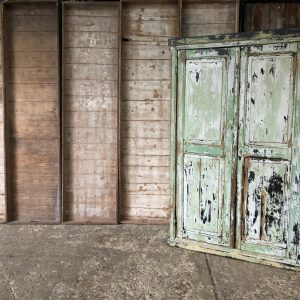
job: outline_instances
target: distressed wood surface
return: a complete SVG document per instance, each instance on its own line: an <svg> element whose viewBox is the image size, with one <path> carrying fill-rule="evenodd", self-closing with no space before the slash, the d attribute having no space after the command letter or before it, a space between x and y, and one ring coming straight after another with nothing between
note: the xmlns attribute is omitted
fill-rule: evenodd
<svg viewBox="0 0 300 300"><path fill-rule="evenodd" d="M277 29L292 28L296 28L300 26L300 5L299 1L293 1L289 2L279 1L279 3L274 2L262 3L262 1L257 3L249 3L242 5L241 10L244 15L243 22L243 31L251 31L266 30Z"/></svg>
<svg viewBox="0 0 300 300"><path fill-rule="evenodd" d="M205 3L197 2L189 2L183 1L182 12L182 37L188 37L204 35L215 34L228 33L235 32L236 24L235 26L236 18L236 5L235 1L227 3L220 3L219 1L215 3L209 3L209 0Z"/></svg>
<svg viewBox="0 0 300 300"><path fill-rule="evenodd" d="M173 189L173 206L170 236L170 244L190 249L281 267L299 270L300 203L299 198L299 95L299 36L293 29L285 36L281 33L262 32L253 36L253 40L243 36L232 35L232 42L230 42L231 35L178 40L173 45L173 111L172 121L178 125L172 130L171 167L175 172L170 176ZM232 121L224 114L219 113L217 99L221 96L216 86L210 90L208 82L210 78L214 78L213 82L222 82L216 72L209 71L201 61L203 54L210 52L213 46L219 46L210 55L209 60L215 54L219 60L224 58L227 50L224 46L224 39L226 45L236 46L236 57L238 65L229 72L229 77L240 83L240 90L228 87L222 90L229 92L239 107L225 106L231 113ZM201 194L207 199L217 200L217 196L210 195L209 186L214 191L221 190L214 183L218 181L222 167L215 168L213 161L219 155L223 158L232 154L233 163L226 162L224 166L233 170L222 186L227 190L226 195L231 199L238 199L228 206L223 221L220 215L214 215L218 202L203 201ZM219 222L206 223L213 218L232 227L229 233L230 247L223 247L225 244L215 240L213 234L218 231ZM226 117L226 130L233 131L223 140L233 146L230 151L216 151L220 141L220 115ZM205 100L210 93L213 100L215 118L210 118L210 111L205 106ZM198 131L193 129L201 121L205 122ZM205 109L197 112L197 107L202 101ZM213 146L212 151L204 144L208 142ZM207 73L201 82L201 71ZM193 96L197 92L197 100L193 103ZM203 239L204 234L209 235L209 239ZM237 178L234 174L237 162ZM217 69L218 63L210 66ZM220 236L225 233L227 239L226 231L222 230ZM204 152L204 159L198 154ZM194 86L200 81L198 89ZM231 216L228 223L228 212ZM175 156L177 169L175 170ZM226 59L230 64L231 59Z"/></svg>
<svg viewBox="0 0 300 300"><path fill-rule="evenodd" d="M121 114L121 200L121 222L154 222L167 222L169 211L169 170L167 166L169 161L170 121L171 76L170 71L170 50L167 45L167 38L177 36L177 3L124 3L122 18L122 91Z"/></svg>
<svg viewBox="0 0 300 300"><path fill-rule="evenodd" d="M280 43L282 44L246 47L242 52L241 69L241 80L239 136L238 183L237 247L243 250L266 254L284 258L291 258L296 256L296 251L292 244L291 232L293 227L298 223L298 209L293 208L295 204L291 196L292 180L295 176L291 176L292 161L295 154L292 149L294 143L293 130L295 107L295 80L297 44ZM299 206L299 197L297 201Z"/></svg>
<svg viewBox="0 0 300 300"><path fill-rule="evenodd" d="M118 148L117 144L118 138L118 38L119 21L118 16L118 5L105 4L65 4L64 9L64 42L63 55L64 67L63 126L63 141L64 153L63 168L64 176L63 185L64 189L63 208L63 214L64 222L83 223L117 223L117 218Z"/></svg>
<svg viewBox="0 0 300 300"><path fill-rule="evenodd" d="M187 238L212 244L229 246L232 239L232 186L227 182L231 182L233 175L232 167L235 162L235 154L233 135L234 130L235 102L235 73L237 56L236 49L217 49L180 51L178 65L178 80L177 133L176 156L177 165L176 176L176 203L177 233L178 237Z"/></svg>
<svg viewBox="0 0 300 300"><path fill-rule="evenodd" d="M55 4L36 4L20 5L16 4L5 7L6 26L5 31L6 41L5 45L6 79L7 151L7 183L8 207L8 221L29 222L59 222L60 217L59 196L59 127L56 90L57 69Z"/></svg>
<svg viewBox="0 0 300 300"><path fill-rule="evenodd" d="M3 36L1 33L0 42L0 55L1 59L0 68L1 72L0 73L0 223L5 222L7 217L6 212L5 178L5 160L4 149L5 145L4 134L4 91L3 79L4 81L3 74ZM3 28L3 16L1 13L0 18L0 31L2 34Z"/></svg>

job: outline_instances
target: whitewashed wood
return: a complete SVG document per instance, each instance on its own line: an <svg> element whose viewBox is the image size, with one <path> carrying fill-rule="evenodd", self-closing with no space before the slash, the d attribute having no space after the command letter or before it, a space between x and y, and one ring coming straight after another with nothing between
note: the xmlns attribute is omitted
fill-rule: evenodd
<svg viewBox="0 0 300 300"><path fill-rule="evenodd" d="M117 129L107 128L104 130L99 130L99 128L84 128L78 127L76 128L65 128L65 142L69 144L75 143L76 144L111 144L116 142L117 138Z"/></svg>
<svg viewBox="0 0 300 300"><path fill-rule="evenodd" d="M152 38L150 37L157 37L158 40L164 40L176 36L177 30L176 25L176 21L152 21L130 20L126 20L123 24L122 28L124 37L131 40L136 38L139 40L147 40Z"/></svg>
<svg viewBox="0 0 300 300"><path fill-rule="evenodd" d="M143 3L144 4L128 4L124 5L123 10L123 15L124 21L131 20L148 20L155 21L172 20L176 21L177 15L177 8L175 5L171 4L164 4L164 5L152 3L147 4Z"/></svg>
<svg viewBox="0 0 300 300"><path fill-rule="evenodd" d="M93 127L94 128L112 128L116 129L118 125L117 118L117 113L115 112L104 112L86 111L82 111L80 112L66 112L65 115L65 122L64 124L66 128L77 128L79 123L83 128Z"/></svg>
<svg viewBox="0 0 300 300"><path fill-rule="evenodd" d="M138 207L125 207L123 208L122 209L122 220L128 220L132 222L132 221L138 219L136 220L142 221L144 217L145 218L153 218L153 219L157 218L162 219L166 219L166 221L169 217L169 209L165 208L154 208L148 207L144 208ZM124 199L124 202L129 202L130 196L131 195L125 194L127 195L122 195L122 199ZM148 200L151 201L151 199Z"/></svg>
<svg viewBox="0 0 300 300"><path fill-rule="evenodd" d="M150 81L126 81L126 85L123 80L122 91L122 100L128 100L126 101L133 100L145 101L154 100L166 100L170 101L171 97L171 85L170 81L164 81L152 80Z"/></svg>
<svg viewBox="0 0 300 300"><path fill-rule="evenodd" d="M207 35L236 32L235 31L236 11L235 2L229 3L184 3L182 13L182 36L187 37L203 35Z"/></svg>
<svg viewBox="0 0 300 300"><path fill-rule="evenodd" d="M122 158L122 165L125 166L147 166L154 167L152 166L163 167L168 167L169 165L169 156L155 155L123 155Z"/></svg>
<svg viewBox="0 0 300 300"><path fill-rule="evenodd" d="M84 16L95 17L93 16L102 17L117 17L118 15L118 9L114 3L111 7L108 2L103 5L100 4L102 3L97 4L89 3L84 3L82 4L76 3L76 5L69 4L65 4L65 16Z"/></svg>
<svg viewBox="0 0 300 300"><path fill-rule="evenodd" d="M206 24L202 25L192 24L194 25L188 24L183 24L182 29L184 36L188 37L204 35L213 35L218 34L231 33L235 31L235 24L233 23L230 23L226 24Z"/></svg>
<svg viewBox="0 0 300 300"><path fill-rule="evenodd" d="M169 60L170 58L170 49L166 42L124 42L122 46L122 55L123 59L132 59L136 60L141 59L154 60L152 59L160 60L164 59Z"/></svg>
<svg viewBox="0 0 300 300"><path fill-rule="evenodd" d="M170 53L167 43L168 37L177 37L177 19L178 10L177 3L144 3L124 4L123 11L122 77L121 132L121 165L122 220L128 222L141 222L146 219L151 223L151 218L156 222L160 219L168 218L169 196L169 188L168 184L169 172L169 131L171 87L170 78Z"/></svg>
<svg viewBox="0 0 300 300"><path fill-rule="evenodd" d="M65 95L70 96L93 96L112 97L117 97L118 95L118 85L116 81L111 81L91 80L93 81L85 80L79 80L73 81L69 80L65 80L64 83L64 91Z"/></svg>
<svg viewBox="0 0 300 300"><path fill-rule="evenodd" d="M113 32L117 33L118 31L118 22L117 17L106 17L84 16L68 16L65 20L65 27L68 31L77 32L79 31L84 32L88 31L101 32Z"/></svg>
<svg viewBox="0 0 300 300"><path fill-rule="evenodd" d="M125 183L129 182L130 183L155 183L160 184L162 183L167 184L169 181L169 172L168 167L157 167L131 166L127 166L125 170L125 168L123 168L122 175L122 182Z"/></svg>
<svg viewBox="0 0 300 300"><path fill-rule="evenodd" d="M122 183L122 191L126 194L148 195L166 195L168 196L170 191L169 186L169 184L160 184L154 183L156 184L150 183L128 183L124 182L126 183Z"/></svg>
<svg viewBox="0 0 300 300"><path fill-rule="evenodd" d="M0 144L0 223L5 222L6 218L6 206L5 201L6 203L5 194L5 171L4 166L5 162L4 151L4 124L3 119L4 121L3 98L3 71L2 60L0 63L0 68L1 72L0 77L0 131L1 135ZM2 38L1 37L0 42L0 48L1 58L3 54L2 52L3 42ZM2 32L2 18L0 18L1 22L0 23L0 32Z"/></svg>
<svg viewBox="0 0 300 300"><path fill-rule="evenodd" d="M121 124L121 134L124 139L125 137L132 138L142 138L163 139L168 139L170 134L169 133L169 121L122 121Z"/></svg>
<svg viewBox="0 0 300 300"><path fill-rule="evenodd" d="M118 58L118 6L107 4L92 4L65 4L64 27L64 97L63 101L64 167L64 198L63 211L64 221L103 223L117 223L118 148L118 79L119 75Z"/></svg>
<svg viewBox="0 0 300 300"><path fill-rule="evenodd" d="M168 121L170 118L170 101L162 101L150 100L148 101L122 101L122 115L121 117L122 121L136 120L141 121L139 120L151 121L149 120L157 121L161 120Z"/></svg>
<svg viewBox="0 0 300 300"><path fill-rule="evenodd" d="M122 76L123 80L153 80L151 79L160 80L170 80L170 60L123 60L122 69Z"/></svg>
<svg viewBox="0 0 300 300"><path fill-rule="evenodd" d="M118 77L117 66L115 65L111 65L105 64L101 65L91 64L76 64L73 63L69 64L65 64L65 70L64 75L66 80L90 80L113 81L117 81Z"/></svg>
<svg viewBox="0 0 300 300"><path fill-rule="evenodd" d="M169 139L154 139L132 138L122 138L121 140L121 144L122 154L125 155L137 155L141 154L146 155L160 155L165 156L169 155Z"/></svg>
<svg viewBox="0 0 300 300"><path fill-rule="evenodd" d="M65 63L97 64L117 65L118 63L118 53L117 49L109 49L89 48L65 48L64 51L65 59Z"/></svg>
<svg viewBox="0 0 300 300"><path fill-rule="evenodd" d="M104 96L105 97L88 95L86 96L80 96L72 95L70 96L65 96L64 99L64 108L66 112L83 112L81 111L89 112L87 111L96 112L116 112L117 110L118 97L114 97Z"/></svg>
<svg viewBox="0 0 300 300"><path fill-rule="evenodd" d="M103 144L99 145L95 144L72 144L68 146L68 151L65 152L65 159L69 159L76 160L80 159L85 160L83 159L108 160L115 161L115 154L117 150L117 146L114 142L114 144Z"/></svg>
<svg viewBox="0 0 300 300"><path fill-rule="evenodd" d="M113 35L109 32L65 32L64 37L65 38L64 42L64 46L67 47L79 47L107 49L117 49L118 47L118 36L117 34L113 34Z"/></svg>

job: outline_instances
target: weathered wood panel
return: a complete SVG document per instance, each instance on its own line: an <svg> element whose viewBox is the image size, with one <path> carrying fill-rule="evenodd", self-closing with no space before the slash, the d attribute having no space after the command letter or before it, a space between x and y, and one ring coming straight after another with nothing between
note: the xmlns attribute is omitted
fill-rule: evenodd
<svg viewBox="0 0 300 300"><path fill-rule="evenodd" d="M57 77L56 29L55 4L15 4L6 6L5 11L5 31L6 93L7 139L7 185L8 207L8 221L31 222L60 222L59 151L59 121L57 103L56 85Z"/></svg>
<svg viewBox="0 0 300 300"><path fill-rule="evenodd" d="M292 243L293 227L298 228L298 216L299 210L294 207L299 204L299 198L294 199L292 191L294 184L298 185L295 173L296 166L292 164L296 157L296 151L292 149L297 138L293 131L294 118L297 98L295 95L297 50L298 44L279 43L281 44L265 45L258 47L253 46L243 49L241 55L241 82L239 132L238 189L238 213L237 222L241 224L237 231L237 247L244 250L286 258L291 258L297 255Z"/></svg>
<svg viewBox="0 0 300 300"><path fill-rule="evenodd" d="M170 80L170 51L167 44L168 38L177 36L178 24L178 11L177 2L172 3L124 3L122 18L122 91L121 116L121 221L142 223L147 222L161 222L167 220L169 209L169 171L168 167L169 157L169 131L171 87Z"/></svg>
<svg viewBox="0 0 300 300"><path fill-rule="evenodd" d="M4 164L5 166L4 147L5 143L4 142L4 114L3 91L4 93L3 86L3 68L2 61L1 59L0 66L0 223L5 222L6 220L6 209L5 188L5 171ZM0 57L2 57L3 42L2 35L0 38ZM2 15L1 13L0 18L0 32L2 32Z"/></svg>
<svg viewBox="0 0 300 300"><path fill-rule="evenodd" d="M242 5L241 9L244 17L242 27L243 31L256 31L263 30L280 29L295 28L300 27L300 1L292 1L282 2L278 1L263 3L263 1L258 1L255 3L247 3Z"/></svg>
<svg viewBox="0 0 300 300"><path fill-rule="evenodd" d="M83 223L91 222L96 223L117 223L118 175L118 76L119 71L118 62L118 48L119 32L118 5L104 4L90 4L64 4L64 41L63 56L64 66L63 127L63 141L64 153L63 168L64 172L63 187L63 215L64 221Z"/></svg>
<svg viewBox="0 0 300 300"><path fill-rule="evenodd" d="M226 33L230 33L235 32L236 22L236 1L220 3L219 1L207 1L206 3L196 2L189 2L183 0L182 13L182 37L190 37L195 36L217 34Z"/></svg>
<svg viewBox="0 0 300 300"><path fill-rule="evenodd" d="M182 51L179 56L178 73L177 136L177 176L176 183L178 230L178 236L216 245L229 246L231 241L230 234L233 230L230 215L233 187L230 183L234 175L234 168L235 158L233 146L235 108L234 103L235 78L234 74L236 67L237 51L233 48L225 48L221 50L215 49Z"/></svg>

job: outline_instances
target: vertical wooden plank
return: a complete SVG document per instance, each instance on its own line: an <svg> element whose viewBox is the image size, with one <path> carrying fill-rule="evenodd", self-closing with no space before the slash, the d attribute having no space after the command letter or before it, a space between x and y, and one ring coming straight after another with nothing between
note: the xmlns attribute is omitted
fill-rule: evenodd
<svg viewBox="0 0 300 300"><path fill-rule="evenodd" d="M300 65L299 61L300 53L300 43L298 43L297 56L294 66L294 70L296 78L295 81L296 83L294 87L295 97L294 95L295 105L296 109L295 109L293 121L293 140L292 151L293 155L292 160L292 173L290 208L288 232L288 255L295 260L298 265L300 265L300 202L299 198L300 192L300 155L299 151L300 147Z"/></svg>
<svg viewBox="0 0 300 300"><path fill-rule="evenodd" d="M0 223L5 223L7 220L7 206L6 201L7 203L6 192L6 180L5 171L6 167L5 162L5 108L5 86L4 82L5 78L4 73L4 11L4 6L2 2L1 4L0 28L1 38L1 43L0 47L1 55L1 78L0 82L1 86L0 97L1 95L0 108L0 125L1 123L0 129L1 135L0 133L1 138L0 143L0 167L1 165L0 172L0 180L1 178L0 185Z"/></svg>
<svg viewBox="0 0 300 300"><path fill-rule="evenodd" d="M171 125L170 134L170 190L171 204L170 227L170 239L173 240L176 238L176 217L177 219L176 212L176 143L176 132L177 124L176 120L177 112L177 70L178 67L177 62L177 51L175 47L171 47L172 59L172 89L171 112L171 120L170 127Z"/></svg>
<svg viewBox="0 0 300 300"><path fill-rule="evenodd" d="M119 41L118 62L118 119L117 124L118 122L118 139L117 143L118 153L118 195L116 213L117 214L116 219L118 224L121 218L121 208L122 210L121 203L122 205L121 198L122 200L121 191L122 190L121 183L122 183L121 178L121 170L122 166L121 161L121 103L122 91L121 93L122 85L121 87L122 81L122 71L121 73L122 67L122 14L123 4L122 0L120 0L119 3L118 17L119 27Z"/></svg>
<svg viewBox="0 0 300 300"><path fill-rule="evenodd" d="M236 0L236 13L235 18L236 16L235 25L235 31L237 34L240 30L240 5L241 7L240 2L240 0Z"/></svg>
<svg viewBox="0 0 300 300"><path fill-rule="evenodd" d="M122 130L121 135L122 183L121 187L122 199L122 211L121 222L154 223L168 222L169 212L169 199L170 195L168 166L169 162L169 145L171 82L171 55L167 43L168 37L177 37L179 29L178 6L178 0L167 3L149 2L123 3L122 36L122 103L121 122Z"/></svg>
<svg viewBox="0 0 300 300"><path fill-rule="evenodd" d="M57 56L58 66L57 71L58 69L57 82L57 106L58 110L57 113L57 117L59 121L59 143L60 147L59 152L59 198L57 208L56 206L58 218L60 224L62 222L63 202L62 184L63 184L63 155L62 157L63 150L62 135L63 137L62 114L62 98L63 84L63 80L62 73L63 75L62 64L62 33L63 35L62 26L62 4L61 0L57 0L56 3L56 15L57 27L56 25L57 33Z"/></svg>
<svg viewBox="0 0 300 300"><path fill-rule="evenodd" d="M63 216L64 222L75 223L93 223L114 224L118 222L118 184L119 164L118 160L119 122L119 102L120 88L119 84L120 76L120 37L119 10L120 6L118 2L99 2L97 3L65 3L64 8L64 40L63 44L64 62L64 89L63 96L64 156L63 180L64 192Z"/></svg>
<svg viewBox="0 0 300 300"><path fill-rule="evenodd" d="M182 35L182 5L183 0L178 0L178 37L181 37Z"/></svg>

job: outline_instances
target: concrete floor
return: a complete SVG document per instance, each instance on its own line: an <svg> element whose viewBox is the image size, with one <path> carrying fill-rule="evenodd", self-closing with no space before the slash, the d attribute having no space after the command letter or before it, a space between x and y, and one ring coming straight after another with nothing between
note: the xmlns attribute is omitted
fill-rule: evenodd
<svg viewBox="0 0 300 300"><path fill-rule="evenodd" d="M0 300L13 299L129 299L273 299L300 299L300 273L293 272L195 252L171 247L166 245L168 226L129 225L109 226L38 226L2 225L0 229Z"/></svg>

